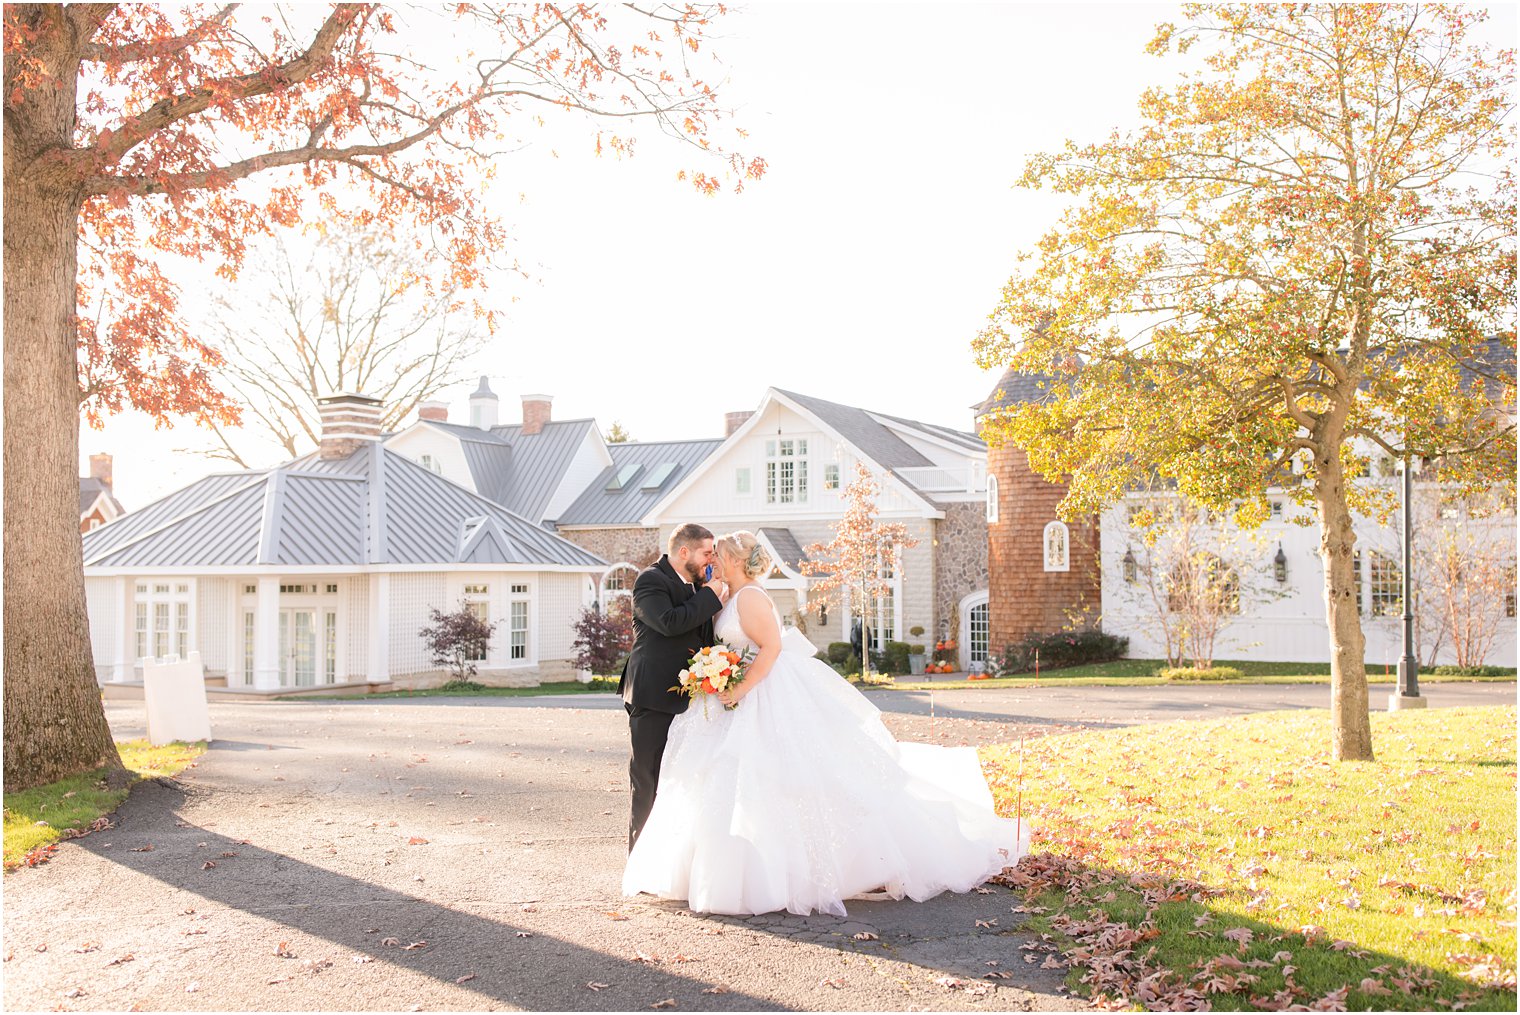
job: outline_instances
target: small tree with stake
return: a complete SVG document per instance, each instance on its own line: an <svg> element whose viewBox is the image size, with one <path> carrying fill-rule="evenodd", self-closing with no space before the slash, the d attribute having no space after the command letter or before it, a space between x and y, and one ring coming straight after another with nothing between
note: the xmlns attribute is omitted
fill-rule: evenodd
<svg viewBox="0 0 1520 1015"><path fill-rule="evenodd" d="M847 510L836 526L833 541L808 545L807 553L818 558L801 562L803 573L820 578L811 590L814 596L851 593L851 614L862 618L863 632L869 628L871 606L890 589L890 579L883 576L884 563L891 564L896 548L916 545L916 540L909 538L906 527L899 523L882 523L877 520L876 498L880 489L868 468L862 463L857 463L856 478L842 491ZM862 680L870 680L870 638L862 634Z"/></svg>
<svg viewBox="0 0 1520 1015"><path fill-rule="evenodd" d="M435 608L430 608L430 625L421 629L419 634L429 648L434 664L446 667L451 674L451 682L466 682L477 673L476 663L485 658L497 622L488 622L467 606L461 605L459 610L447 614Z"/></svg>

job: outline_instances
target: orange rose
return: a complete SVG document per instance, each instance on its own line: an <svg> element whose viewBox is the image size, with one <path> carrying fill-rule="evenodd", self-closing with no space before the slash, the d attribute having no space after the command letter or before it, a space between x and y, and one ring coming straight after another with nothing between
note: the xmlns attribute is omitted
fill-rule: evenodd
<svg viewBox="0 0 1520 1015"><path fill-rule="evenodd" d="M705 693L715 693L716 689L712 683L711 678L704 678L702 682L702 687Z"/></svg>

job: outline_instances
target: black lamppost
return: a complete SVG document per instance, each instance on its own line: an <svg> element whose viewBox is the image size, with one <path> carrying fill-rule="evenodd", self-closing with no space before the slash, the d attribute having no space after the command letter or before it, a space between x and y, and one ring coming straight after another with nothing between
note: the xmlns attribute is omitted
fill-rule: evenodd
<svg viewBox="0 0 1520 1015"><path fill-rule="evenodd" d="M1414 456L1406 452L1402 460L1403 471L1402 486L1402 657L1398 665L1398 690L1389 698L1389 711L1427 707L1427 700L1420 695L1418 685L1418 662L1415 655L1413 633L1414 628L1412 562L1413 521L1412 498L1413 487L1412 479Z"/></svg>

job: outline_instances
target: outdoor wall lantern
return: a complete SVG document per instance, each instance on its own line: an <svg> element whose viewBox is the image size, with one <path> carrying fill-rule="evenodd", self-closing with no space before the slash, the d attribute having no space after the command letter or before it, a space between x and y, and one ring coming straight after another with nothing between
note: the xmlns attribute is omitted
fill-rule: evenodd
<svg viewBox="0 0 1520 1015"><path fill-rule="evenodd" d="M1286 583L1288 570L1287 565L1287 559L1282 547L1281 541L1273 560L1273 569L1275 580L1280 584Z"/></svg>
<svg viewBox="0 0 1520 1015"><path fill-rule="evenodd" d="M1132 549L1127 548L1126 553L1122 560L1123 578L1126 583L1135 583L1137 576L1137 561L1133 554Z"/></svg>

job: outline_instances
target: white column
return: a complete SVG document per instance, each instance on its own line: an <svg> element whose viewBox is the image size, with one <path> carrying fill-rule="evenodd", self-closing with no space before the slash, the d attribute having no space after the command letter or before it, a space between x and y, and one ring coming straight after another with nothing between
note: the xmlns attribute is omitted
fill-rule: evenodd
<svg viewBox="0 0 1520 1015"><path fill-rule="evenodd" d="M134 661L131 654L135 649L135 606L133 593L134 581L124 575L113 578L115 595L119 610L114 639L110 679L114 682L128 682L133 676Z"/></svg>
<svg viewBox="0 0 1520 1015"><path fill-rule="evenodd" d="M372 574L368 585L369 603L369 648L366 679L368 683L384 683L390 681L389 638L391 605L390 600L390 574L386 573Z"/></svg>
<svg viewBox="0 0 1520 1015"><path fill-rule="evenodd" d="M279 657L279 639L278 630L280 577L261 575L257 581L257 603L255 611L254 648L254 689L259 690L275 690L281 685L281 661Z"/></svg>

